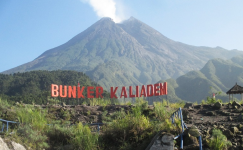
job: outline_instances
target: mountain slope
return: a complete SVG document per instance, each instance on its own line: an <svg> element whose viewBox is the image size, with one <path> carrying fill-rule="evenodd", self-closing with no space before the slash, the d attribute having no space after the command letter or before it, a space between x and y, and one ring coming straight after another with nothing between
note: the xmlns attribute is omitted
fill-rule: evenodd
<svg viewBox="0 0 243 150"><path fill-rule="evenodd" d="M154 83L161 79L176 78L192 70L201 69L208 60L212 58L218 58L228 59L232 57L243 53L243 52L235 50L233 51L229 51L219 47L214 48L190 46L167 38L157 31L144 23L132 17L121 24L116 24L109 18L103 18L81 33L76 36L66 43L62 45L47 51L34 60L30 62L9 70L2 72L7 74L17 72L22 72L34 70L73 70L85 72L94 80L104 87L108 88L112 86L131 85L137 85Z"/></svg>
<svg viewBox="0 0 243 150"><path fill-rule="evenodd" d="M238 56L231 59L232 60L215 59L209 60L205 65L200 71L192 71L174 80L173 79L167 80L168 84L177 85L170 89L168 88L169 97L175 96L170 100L172 101L179 98L180 99L193 102L198 101L196 102L201 102L202 99L206 99L208 95L211 97L213 93L217 93L221 91L221 95L216 97L225 100L223 101L228 101L228 97L226 94L227 91L234 86L237 81L237 85L243 85L243 65L239 65L243 60L243 56ZM235 95L238 99L240 99L240 95Z"/></svg>

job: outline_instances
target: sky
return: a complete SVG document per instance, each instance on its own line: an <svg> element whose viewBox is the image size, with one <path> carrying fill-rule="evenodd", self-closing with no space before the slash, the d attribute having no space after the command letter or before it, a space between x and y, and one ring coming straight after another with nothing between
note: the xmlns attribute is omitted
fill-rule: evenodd
<svg viewBox="0 0 243 150"><path fill-rule="evenodd" d="M10 69L31 61L35 59L45 51L63 44L79 33L83 31L103 17L111 17L115 22L120 23L132 16L154 28L165 36L173 40L187 44L197 46L204 46L215 47L219 46L229 50L236 49L243 50L243 0L163 0L75 0L0 0L0 72Z"/></svg>

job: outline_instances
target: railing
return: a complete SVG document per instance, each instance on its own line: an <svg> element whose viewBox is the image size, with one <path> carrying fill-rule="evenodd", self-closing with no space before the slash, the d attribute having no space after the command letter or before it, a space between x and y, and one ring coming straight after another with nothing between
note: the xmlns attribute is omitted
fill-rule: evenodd
<svg viewBox="0 0 243 150"><path fill-rule="evenodd" d="M7 124L7 133L8 131L8 127L9 123L15 123L20 124L18 122L10 121L2 119L0 119L0 121L8 123ZM3 123L1 132L3 132L4 128L4 125L6 124Z"/></svg>
<svg viewBox="0 0 243 150"><path fill-rule="evenodd" d="M90 124L90 126L97 125L97 131L99 134L100 129L100 125L104 125L104 123L94 123Z"/></svg>
<svg viewBox="0 0 243 150"><path fill-rule="evenodd" d="M183 120L182 109L180 108L172 114L170 118L173 124L175 123L175 118L181 119L181 121L182 133L175 137L174 139L176 139L180 137L181 137L180 149L183 149L183 140L184 126L187 130L188 129L186 125ZM199 138L199 150L202 150L202 141L201 136L197 137Z"/></svg>

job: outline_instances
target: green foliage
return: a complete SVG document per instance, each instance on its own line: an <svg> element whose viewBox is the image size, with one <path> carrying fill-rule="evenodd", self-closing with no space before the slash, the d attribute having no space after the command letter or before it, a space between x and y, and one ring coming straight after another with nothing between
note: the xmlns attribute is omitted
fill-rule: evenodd
<svg viewBox="0 0 243 150"><path fill-rule="evenodd" d="M90 105L91 106L97 106L97 105L101 106L105 106L113 104L119 104L118 101L112 99L102 98L91 98L93 99L89 99L88 102Z"/></svg>
<svg viewBox="0 0 243 150"><path fill-rule="evenodd" d="M89 109L87 112L88 117L89 116L90 116L91 113Z"/></svg>
<svg viewBox="0 0 243 150"><path fill-rule="evenodd" d="M46 142L47 140L47 136L40 131L33 129L33 127L29 125L25 124L27 125L22 125L18 128L17 133L14 133L13 137L15 141L22 143L28 147L30 147L37 150L41 150L49 147L48 143Z"/></svg>
<svg viewBox="0 0 243 150"><path fill-rule="evenodd" d="M61 110L60 114L63 119L66 120L70 120L71 119L71 115L69 111L67 110L61 109Z"/></svg>
<svg viewBox="0 0 243 150"><path fill-rule="evenodd" d="M72 128L72 129L74 135L70 141L70 143L76 147L76 149L85 150L92 150L97 148L98 142L98 133L92 134L90 128L87 126L83 126L83 124L82 123L78 123L76 127Z"/></svg>
<svg viewBox="0 0 243 150"><path fill-rule="evenodd" d="M201 103L202 105L206 104L205 100L202 100Z"/></svg>
<svg viewBox="0 0 243 150"><path fill-rule="evenodd" d="M207 142L210 148L212 148L214 150L226 150L230 145L231 147L231 143L228 141L227 140L227 139L225 135L223 135L222 131L218 129L214 129L212 132L212 136Z"/></svg>
<svg viewBox="0 0 243 150"><path fill-rule="evenodd" d="M10 127L9 131L14 130L15 135L5 135L10 138L14 138L15 141L33 149L44 149L49 147L51 149L63 149L65 146L70 145L71 149L115 149L144 149L151 140L151 139L156 132L162 130L166 130L169 132L180 130L180 121L177 119L175 125L172 125L170 120L168 119L172 112L179 107L185 105L181 103L177 104L169 103L165 101L162 103L157 101L154 105L155 107L153 111L148 107L148 103L142 99L137 99L135 105L128 106L132 109L130 111L126 109L126 111L122 107L120 111L108 114L108 111L104 111L102 115L102 121L107 124L102 126L102 134L92 133L90 127L81 123L72 122L73 126L70 126L72 116L75 112L72 110L61 109L50 105L50 107L43 109L34 105L19 103L13 106L3 99L0 99L0 107L12 113L11 115L21 123L20 128L16 129L14 127ZM91 115L91 111L87 111L87 115ZM57 120L57 115L62 119ZM104 109L107 106L103 106ZM156 118L152 117L156 116Z"/></svg>
<svg viewBox="0 0 243 150"><path fill-rule="evenodd" d="M78 104L78 99L72 99L70 102L70 99L66 98L59 99L55 98L50 98L51 93L50 89L50 85L53 84L64 85L68 85L72 86L77 85L78 80L81 86L92 86L96 87L101 85L99 85L90 80L91 79L82 72L70 71L63 71L59 70L55 71L48 71L40 70L38 71L33 71L21 73L16 73L8 75L4 74L0 74L0 94L7 99L15 102L19 102L21 101L26 104L32 104L33 101L36 104L45 104L48 102L51 104L55 104L64 102L68 104L72 103L73 104ZM109 93L104 90L103 95L104 99L109 97ZM87 88L84 88L83 95L87 97ZM88 99L83 97L82 101L88 101ZM115 99L111 102L116 102L117 100ZM95 97L95 92L94 95Z"/></svg>
<svg viewBox="0 0 243 150"><path fill-rule="evenodd" d="M207 97L207 101L205 103L205 100L201 100L203 101L200 103L205 104L216 104L214 103L218 102L222 103L222 100L209 97Z"/></svg>
<svg viewBox="0 0 243 150"><path fill-rule="evenodd" d="M53 147L59 147L64 145L69 144L69 142L73 136L73 133L70 127L62 127L59 125L52 125L48 126L48 128L46 132L46 134L50 143Z"/></svg>
<svg viewBox="0 0 243 150"><path fill-rule="evenodd" d="M47 123L46 112L45 110L39 110L34 108L30 108L26 107L27 108L22 108L21 110L21 108L16 110L16 114L19 122L23 124L31 124L33 128L33 129L38 130L43 130L46 126Z"/></svg>
<svg viewBox="0 0 243 150"><path fill-rule="evenodd" d="M164 121L166 119L170 117L171 114L172 113L165 109L167 108L165 107L167 104L164 100L163 103L159 102L154 102L154 110L156 118L160 120L160 121Z"/></svg>
<svg viewBox="0 0 243 150"><path fill-rule="evenodd" d="M104 128L104 138L106 139L105 143L107 147L112 146L110 147L115 147L118 145L117 144L122 146L118 149L127 149L132 147L135 146L135 147L139 145L139 143L142 143L144 139L149 137L151 134L151 124L148 118L143 115L141 115L138 109L133 109L133 112L135 112L135 114L131 113L132 114L128 114L121 118L120 117L114 120Z"/></svg>

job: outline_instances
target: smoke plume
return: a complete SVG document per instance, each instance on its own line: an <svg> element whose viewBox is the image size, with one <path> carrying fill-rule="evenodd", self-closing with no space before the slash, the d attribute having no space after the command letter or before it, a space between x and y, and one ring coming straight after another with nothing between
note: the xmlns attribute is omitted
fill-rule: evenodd
<svg viewBox="0 0 243 150"><path fill-rule="evenodd" d="M117 2L116 4L115 0L81 0L82 2L90 4L92 6L98 17L108 17L112 18L114 22L118 23L122 21L124 18L123 19L122 14L118 14L117 11L118 13L117 7L118 9Z"/></svg>

